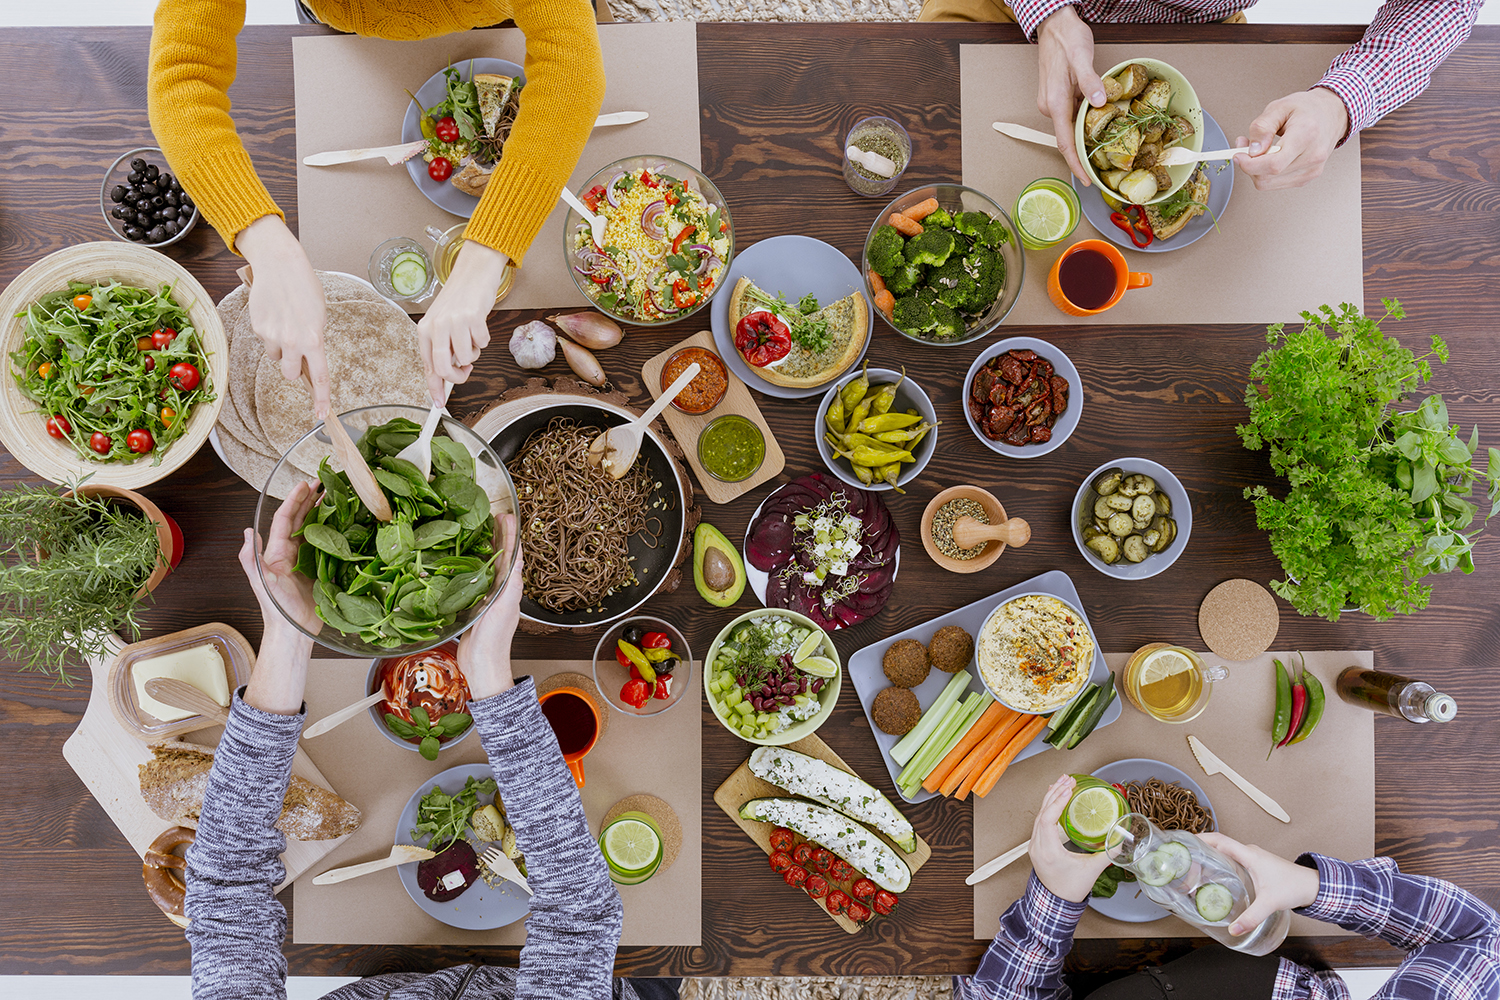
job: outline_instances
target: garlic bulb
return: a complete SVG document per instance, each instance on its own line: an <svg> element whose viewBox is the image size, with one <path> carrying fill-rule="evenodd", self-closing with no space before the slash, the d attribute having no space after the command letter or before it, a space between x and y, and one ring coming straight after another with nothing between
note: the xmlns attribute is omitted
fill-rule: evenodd
<svg viewBox="0 0 1500 1000"><path fill-rule="evenodd" d="M515 329L509 343L509 348L518 365L523 368L536 369L545 367L555 359L557 348L557 336L553 328L540 321L532 321Z"/></svg>

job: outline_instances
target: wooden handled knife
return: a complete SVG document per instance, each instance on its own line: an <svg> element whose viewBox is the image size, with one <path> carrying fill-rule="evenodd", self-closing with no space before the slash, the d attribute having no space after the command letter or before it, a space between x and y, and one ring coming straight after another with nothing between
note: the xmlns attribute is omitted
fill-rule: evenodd
<svg viewBox="0 0 1500 1000"><path fill-rule="evenodd" d="M1193 754L1208 775L1221 774L1226 777L1267 813L1285 823L1290 823L1290 816L1277 802L1243 778L1206 747L1197 737L1189 735L1187 739Z"/></svg>

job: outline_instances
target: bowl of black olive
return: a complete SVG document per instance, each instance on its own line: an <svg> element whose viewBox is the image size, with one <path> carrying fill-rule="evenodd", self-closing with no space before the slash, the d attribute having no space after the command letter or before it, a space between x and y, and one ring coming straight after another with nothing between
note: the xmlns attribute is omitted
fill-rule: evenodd
<svg viewBox="0 0 1500 1000"><path fill-rule="evenodd" d="M176 242L192 230L199 217L198 207L168 170L163 152L158 147L140 147L122 154L107 171L101 186L100 207L106 222L114 236L153 248L161 248Z"/></svg>

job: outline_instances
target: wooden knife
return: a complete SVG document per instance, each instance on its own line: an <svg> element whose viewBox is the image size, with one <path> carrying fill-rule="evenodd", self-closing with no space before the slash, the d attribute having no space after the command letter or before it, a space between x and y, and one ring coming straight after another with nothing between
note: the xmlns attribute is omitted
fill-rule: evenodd
<svg viewBox="0 0 1500 1000"><path fill-rule="evenodd" d="M1266 812L1284 823L1290 823L1290 816L1277 802L1243 778L1207 748L1197 737L1189 735L1187 739L1193 754L1207 775L1220 774L1225 776L1252 800Z"/></svg>
<svg viewBox="0 0 1500 1000"><path fill-rule="evenodd" d="M324 166L380 157L385 157L390 165L398 165L423 151L427 146L426 139L386 146L361 148L312 154L304 158L303 163L310 166ZM649 118L649 113L642 111L629 111L604 114L596 118L595 127L629 124Z"/></svg>
<svg viewBox="0 0 1500 1000"><path fill-rule="evenodd" d="M412 845L397 844L392 849L391 853L385 858L326 871L314 877L312 881L316 885L327 885L341 882L387 868L415 861L421 861L436 856L430 850Z"/></svg>
<svg viewBox="0 0 1500 1000"><path fill-rule="evenodd" d="M994 122L992 127L997 131L1017 139L1051 147L1057 150L1058 142L1055 135L1017 124L1005 122Z"/></svg>

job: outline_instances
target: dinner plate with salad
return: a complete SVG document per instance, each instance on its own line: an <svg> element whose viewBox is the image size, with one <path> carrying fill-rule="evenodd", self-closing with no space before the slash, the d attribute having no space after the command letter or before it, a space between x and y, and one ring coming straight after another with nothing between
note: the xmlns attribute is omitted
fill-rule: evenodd
<svg viewBox="0 0 1500 1000"><path fill-rule="evenodd" d="M457 216L471 218L496 163L515 115L524 81L523 67L503 59L480 57L456 61L434 74L411 96L402 125L402 143L426 139L429 149L405 162L414 184L430 202Z"/></svg>

